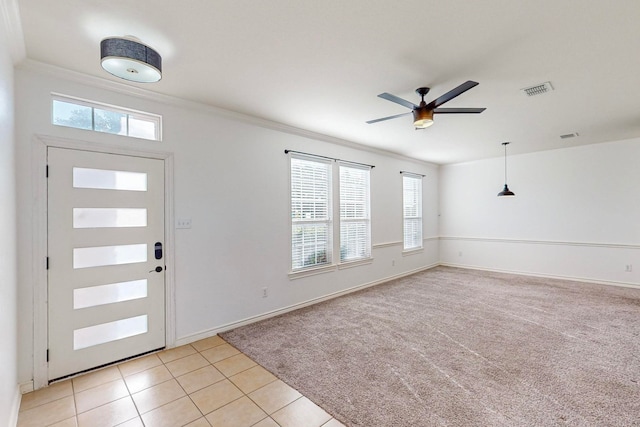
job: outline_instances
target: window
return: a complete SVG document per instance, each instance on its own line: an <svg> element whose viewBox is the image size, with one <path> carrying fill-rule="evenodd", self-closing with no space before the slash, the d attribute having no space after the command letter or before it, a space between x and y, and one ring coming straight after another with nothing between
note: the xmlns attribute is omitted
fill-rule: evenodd
<svg viewBox="0 0 640 427"><path fill-rule="evenodd" d="M291 267L292 273L309 268L334 265L335 258L340 262L349 262L371 258L370 215L370 166L339 162L339 167L333 168L334 160L299 154L292 154L290 159L291 189L292 262ZM339 194L339 207L333 204L333 194ZM332 218L340 218L333 222Z"/></svg>
<svg viewBox="0 0 640 427"><path fill-rule="evenodd" d="M139 138L160 141L161 137L161 116L149 113L133 111L124 108L111 106L58 95L54 95L52 105L52 124L56 125Z"/></svg>
<svg viewBox="0 0 640 427"><path fill-rule="evenodd" d="M407 173L403 173L403 199L404 239L404 250L410 250L422 248L423 237L422 236L422 176Z"/></svg>
<svg viewBox="0 0 640 427"><path fill-rule="evenodd" d="M292 228L292 270L318 266L332 263L332 220L331 191L331 162L302 157L291 156L291 206Z"/></svg>
<svg viewBox="0 0 640 427"><path fill-rule="evenodd" d="M344 165L340 165L340 261L351 261L371 257L370 223L369 183L370 171L369 167L364 168Z"/></svg>

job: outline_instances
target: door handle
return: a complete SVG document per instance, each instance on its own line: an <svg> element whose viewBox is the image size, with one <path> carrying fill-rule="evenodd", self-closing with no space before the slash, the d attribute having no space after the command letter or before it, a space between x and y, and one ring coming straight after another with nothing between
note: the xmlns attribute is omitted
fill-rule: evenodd
<svg viewBox="0 0 640 427"><path fill-rule="evenodd" d="M150 273L156 271L154 272L158 272L158 273L163 271L163 268L161 266L157 266L154 270L149 271Z"/></svg>

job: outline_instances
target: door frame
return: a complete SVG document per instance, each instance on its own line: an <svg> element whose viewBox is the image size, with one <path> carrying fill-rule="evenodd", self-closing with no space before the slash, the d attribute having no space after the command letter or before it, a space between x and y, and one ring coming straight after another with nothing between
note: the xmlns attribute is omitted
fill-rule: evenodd
<svg viewBox="0 0 640 427"><path fill-rule="evenodd" d="M33 390L48 386L48 364L47 359L48 337L48 278L46 264L48 242L47 211L48 196L46 171L48 147L53 147L164 160L165 189L164 197L165 223L165 260L166 264L165 283L165 344L167 348L175 346L175 296L174 207L174 194L173 179L174 159L173 152L155 151L135 148L135 140L127 141L127 145L98 143L37 134L32 137L32 163L31 167L33 208L32 239L33 248L31 260L33 283Z"/></svg>

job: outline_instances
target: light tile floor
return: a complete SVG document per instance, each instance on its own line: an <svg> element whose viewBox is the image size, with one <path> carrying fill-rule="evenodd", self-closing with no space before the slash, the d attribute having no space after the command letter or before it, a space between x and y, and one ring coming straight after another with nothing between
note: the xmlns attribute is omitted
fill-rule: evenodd
<svg viewBox="0 0 640 427"><path fill-rule="evenodd" d="M99 427L106 426L133 427L227 427L337 427L344 426L315 404L219 337L215 336L191 344L152 354L54 384L46 388L23 395L17 427Z"/></svg>

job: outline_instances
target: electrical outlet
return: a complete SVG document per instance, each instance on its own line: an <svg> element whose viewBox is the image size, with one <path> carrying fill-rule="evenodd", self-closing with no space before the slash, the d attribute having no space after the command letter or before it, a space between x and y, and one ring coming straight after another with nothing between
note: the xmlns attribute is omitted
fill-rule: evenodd
<svg viewBox="0 0 640 427"><path fill-rule="evenodd" d="M459 257L462 257L462 251L459 251L458 254Z"/></svg>
<svg viewBox="0 0 640 427"><path fill-rule="evenodd" d="M392 264L391 262L392 266L395 266L395 260L392 260Z"/></svg>
<svg viewBox="0 0 640 427"><path fill-rule="evenodd" d="M262 296L263 298L267 298L268 296L268 289L269 288L266 287L262 288Z"/></svg>
<svg viewBox="0 0 640 427"><path fill-rule="evenodd" d="M191 218L180 218L176 220L176 228L179 229L190 229L192 224L192 222Z"/></svg>
<svg viewBox="0 0 640 427"><path fill-rule="evenodd" d="M628 272L632 272L633 270L632 271L633 267L632 264L627 264L625 267L625 271Z"/></svg>

